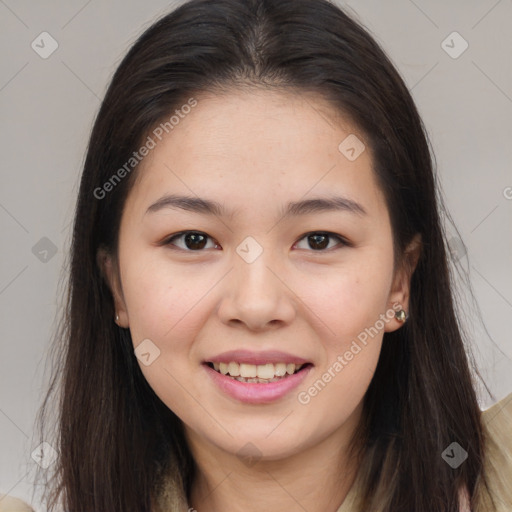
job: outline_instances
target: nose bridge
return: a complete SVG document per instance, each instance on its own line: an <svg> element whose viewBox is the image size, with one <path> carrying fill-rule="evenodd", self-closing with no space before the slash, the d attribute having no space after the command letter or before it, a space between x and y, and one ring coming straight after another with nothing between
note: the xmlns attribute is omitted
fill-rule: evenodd
<svg viewBox="0 0 512 512"><path fill-rule="evenodd" d="M234 267L222 298L222 302L219 313L224 321L236 320L244 323L251 328L262 328L271 322L278 320L285 322L291 321L294 313L294 308L289 296L288 288L283 284L283 278L278 278L280 265L270 247L265 247L253 237L247 237L237 246L233 262Z"/></svg>
<svg viewBox="0 0 512 512"><path fill-rule="evenodd" d="M254 299L261 294L267 301L276 291L276 277L270 269L278 265L275 259L273 250L268 242L269 237L265 238L265 242L260 243L253 236L248 236L236 247L235 270L236 290L237 294L252 294ZM252 298L244 296L245 300Z"/></svg>

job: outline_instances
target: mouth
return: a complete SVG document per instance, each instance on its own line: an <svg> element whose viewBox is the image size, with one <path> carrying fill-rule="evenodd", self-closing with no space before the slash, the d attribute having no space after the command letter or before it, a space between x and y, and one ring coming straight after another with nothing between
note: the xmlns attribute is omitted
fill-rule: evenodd
<svg viewBox="0 0 512 512"><path fill-rule="evenodd" d="M215 388L236 401L252 405L273 403L290 395L292 391L304 382L314 365L303 360L298 360L294 363L284 362L265 363L265 359L259 354L256 362L261 364L251 364L244 362L231 361L229 357L223 356L225 361L205 361L202 365ZM246 361L251 358L245 357Z"/></svg>
<svg viewBox="0 0 512 512"><path fill-rule="evenodd" d="M313 365L310 363L298 364L285 362L260 364L260 365L241 363L235 361L225 362L219 362L209 361L204 363L210 368L220 374L233 380L245 383L260 384L267 384L284 381L292 376L305 371Z"/></svg>

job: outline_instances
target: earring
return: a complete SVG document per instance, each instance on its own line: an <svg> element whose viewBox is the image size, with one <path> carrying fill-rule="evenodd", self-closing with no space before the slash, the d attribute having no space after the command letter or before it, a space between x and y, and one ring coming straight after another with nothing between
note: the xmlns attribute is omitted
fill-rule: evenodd
<svg viewBox="0 0 512 512"><path fill-rule="evenodd" d="M398 321L402 323L402 324L405 323L408 317L406 312L402 309L395 313L395 317Z"/></svg>
<svg viewBox="0 0 512 512"><path fill-rule="evenodd" d="M120 315L116 314L115 321L117 324L119 321L119 316Z"/></svg>

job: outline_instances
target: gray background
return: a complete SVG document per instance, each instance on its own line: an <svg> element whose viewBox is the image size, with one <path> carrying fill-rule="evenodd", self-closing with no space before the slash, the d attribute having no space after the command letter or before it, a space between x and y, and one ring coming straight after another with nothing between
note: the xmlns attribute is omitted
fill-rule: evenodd
<svg viewBox="0 0 512 512"><path fill-rule="evenodd" d="M64 292L58 285L70 236L70 227L81 167L91 126L109 80L118 63L136 37L159 16L169 11L177 3L161 1L82 0L33 2L26 0L0 0L0 51L3 59L0 71L1 151L0 227L2 240L0 278L1 344L0 377L0 491L29 500L36 462L29 456L39 442L33 435L33 424L45 385L44 362L56 316ZM432 140L444 197L468 250L464 253L450 225L454 258L470 271L471 280L489 335L478 325L474 325L474 312L468 304L463 307L479 369L498 400L512 391L512 339L510 334L512 311L512 127L512 1L424 0L355 0L342 4L371 31L390 56L410 88ZM59 43L56 51L46 59L41 58L30 45L45 30ZM463 41L448 35L456 30L469 45L466 51L454 59L463 47ZM479 390L481 406L485 409L495 401Z"/></svg>

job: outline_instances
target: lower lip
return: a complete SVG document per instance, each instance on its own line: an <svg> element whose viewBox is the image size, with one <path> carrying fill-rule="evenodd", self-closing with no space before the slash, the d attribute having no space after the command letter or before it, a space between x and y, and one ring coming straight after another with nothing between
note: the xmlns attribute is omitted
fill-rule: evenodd
<svg viewBox="0 0 512 512"><path fill-rule="evenodd" d="M218 372L206 364L202 364L213 381L223 392L240 401L246 403L257 404L270 403L278 400L290 392L302 383L312 368L311 363L292 375L285 377L278 381L269 383L251 383L241 382Z"/></svg>

